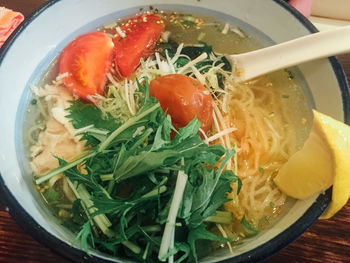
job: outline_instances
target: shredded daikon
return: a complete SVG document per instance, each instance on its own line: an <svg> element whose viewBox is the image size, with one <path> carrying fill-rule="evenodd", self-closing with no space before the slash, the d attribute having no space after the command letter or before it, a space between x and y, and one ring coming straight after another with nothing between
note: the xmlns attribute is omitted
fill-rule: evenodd
<svg viewBox="0 0 350 263"><path fill-rule="evenodd" d="M206 134L203 130L204 129L199 128L199 132L203 135L204 141L206 144L209 144L207 135Z"/></svg>
<svg viewBox="0 0 350 263"><path fill-rule="evenodd" d="M118 83L111 74L112 73L107 73L106 75L109 81L116 87L120 86L119 85Z"/></svg>
<svg viewBox="0 0 350 263"><path fill-rule="evenodd" d="M230 28L230 25L227 23L225 23L225 25L222 31L222 34L227 34Z"/></svg>
<svg viewBox="0 0 350 263"><path fill-rule="evenodd" d="M217 133L219 133L220 135L221 130L217 119L215 111L213 111L213 120L215 127L217 131ZM218 138L220 138L221 144L223 146L225 146L225 142L222 135Z"/></svg>
<svg viewBox="0 0 350 263"><path fill-rule="evenodd" d="M134 112L133 116L135 114L137 110L136 107L135 96L134 96L136 88L137 90L137 85L135 82L134 84L132 80L129 80L130 94L129 99L130 97L130 108L131 106L132 110Z"/></svg>
<svg viewBox="0 0 350 263"><path fill-rule="evenodd" d="M222 224L216 224L216 225L218 229L221 233L224 238L228 238L228 236L225 231L221 225ZM231 254L233 254L233 252L232 247L230 242L227 242L227 244L229 248Z"/></svg>
<svg viewBox="0 0 350 263"><path fill-rule="evenodd" d="M161 38L164 42L168 42L169 38L171 34L171 32L169 31L164 31L161 36Z"/></svg>
<svg viewBox="0 0 350 263"><path fill-rule="evenodd" d="M179 57L180 54L182 50L184 44L182 43L181 42L177 48L177 50L174 56L171 60L171 63L174 64Z"/></svg>
<svg viewBox="0 0 350 263"><path fill-rule="evenodd" d="M217 105L213 102L213 106L214 112L215 112L220 123L222 128L225 130L227 129L224 118L223 117ZM228 135L226 134L222 136L225 138L225 144L226 148L230 149L232 148L230 140ZM232 164L230 160L227 164L227 169L231 169L231 166ZM220 138L222 138L221 136Z"/></svg>
<svg viewBox="0 0 350 263"><path fill-rule="evenodd" d="M176 73L175 70L173 63L172 63L170 58L168 54L168 50L165 50L166 57L169 67L171 71L171 73L175 74Z"/></svg>
<svg viewBox="0 0 350 263"><path fill-rule="evenodd" d="M162 61L160 58L160 56L158 52L155 53L156 60L160 70L167 73L170 73L170 68L169 64L165 61Z"/></svg>
<svg viewBox="0 0 350 263"><path fill-rule="evenodd" d="M223 130L208 138L207 137L207 142L209 143L216 140L217 139L222 136L224 136L228 134L232 133L232 132L237 130L237 128L235 128L231 127L233 128L228 128Z"/></svg>
<svg viewBox="0 0 350 263"><path fill-rule="evenodd" d="M126 36L126 34L122 31L120 27L118 27L120 26L116 27L116 30L119 35L123 38L127 37Z"/></svg>
<svg viewBox="0 0 350 263"><path fill-rule="evenodd" d="M205 78L199 71L196 67L192 66L191 68L198 81L203 85L205 86L206 84Z"/></svg>
<svg viewBox="0 0 350 263"><path fill-rule="evenodd" d="M131 115L133 115L131 116L135 115L135 113L132 107L131 106L131 101L130 103L131 99L130 97L129 86L126 78L125 81L124 85L125 89L125 99L129 110Z"/></svg>
<svg viewBox="0 0 350 263"><path fill-rule="evenodd" d="M191 67L195 65L197 63L207 58L208 57L207 53L203 53L195 59L191 61L181 68L179 69L177 73L179 74L183 73L186 69Z"/></svg>
<svg viewBox="0 0 350 263"><path fill-rule="evenodd" d="M230 30L238 35L242 38L245 38L245 36L242 31L235 27L231 27L231 29Z"/></svg>

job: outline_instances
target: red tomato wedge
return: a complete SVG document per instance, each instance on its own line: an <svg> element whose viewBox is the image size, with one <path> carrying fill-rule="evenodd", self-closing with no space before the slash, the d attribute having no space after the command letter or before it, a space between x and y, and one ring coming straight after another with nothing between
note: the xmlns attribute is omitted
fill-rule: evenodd
<svg viewBox="0 0 350 263"><path fill-rule="evenodd" d="M159 102L164 112L167 110L172 119L172 123L175 128L178 129L185 126L196 116L201 123L201 127L205 133L211 128L213 120L212 113L213 109L212 105L213 99L206 89L199 81L185 75L179 74L170 74L153 79L150 83L150 95L156 98Z"/></svg>
<svg viewBox="0 0 350 263"><path fill-rule="evenodd" d="M164 30L165 20L158 16L153 14L146 14L131 19L126 23L125 23L119 27L126 35L123 39L119 36L114 39L116 53L115 54L115 66L117 71L124 77L129 77L136 69L140 63L140 59L148 57L152 52L159 38Z"/></svg>
<svg viewBox="0 0 350 263"><path fill-rule="evenodd" d="M60 57L59 65L60 69L60 74L68 73L68 76L63 78L63 81L66 87L82 99L89 100L87 95L103 94L107 78L106 74L108 73L112 65L114 46L112 39L104 33L99 32L95 32L79 36L67 45L64 49Z"/></svg>

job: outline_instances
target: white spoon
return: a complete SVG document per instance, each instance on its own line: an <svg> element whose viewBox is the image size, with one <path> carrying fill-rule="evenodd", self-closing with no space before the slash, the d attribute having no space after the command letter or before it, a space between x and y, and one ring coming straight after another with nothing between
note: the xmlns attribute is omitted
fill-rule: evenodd
<svg viewBox="0 0 350 263"><path fill-rule="evenodd" d="M323 32L319 32L269 47L250 52L234 55L228 55L227 57L231 62L233 70L237 74L238 82L242 82L279 69L282 69L316 59L350 52L350 26L345 26L338 29Z"/></svg>

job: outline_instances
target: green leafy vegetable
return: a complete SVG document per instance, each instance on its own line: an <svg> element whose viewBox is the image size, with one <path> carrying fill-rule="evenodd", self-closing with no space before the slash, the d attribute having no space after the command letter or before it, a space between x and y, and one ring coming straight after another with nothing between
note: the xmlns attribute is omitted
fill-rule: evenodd
<svg viewBox="0 0 350 263"><path fill-rule="evenodd" d="M76 238L76 240L80 240L81 248L89 254L87 255L91 255L88 253L88 244L92 244L90 245L94 246L94 238L91 230L91 226L89 221L87 221L82 227Z"/></svg>
<svg viewBox="0 0 350 263"><path fill-rule="evenodd" d="M258 234L259 231L254 227L250 224L248 222L245 218L245 217L244 215L241 221L241 224L243 227L245 231L248 236L252 236Z"/></svg>
<svg viewBox="0 0 350 263"><path fill-rule="evenodd" d="M50 188L46 190L43 194L44 197L48 203L58 201L60 197L60 195L55 189L51 188Z"/></svg>
<svg viewBox="0 0 350 263"><path fill-rule="evenodd" d="M60 166L35 182L42 183L57 174L62 173L66 176L69 184L77 198L72 207L73 218L70 225L79 229L77 237L81 243L81 247L87 251L89 246L111 254L116 254L140 261L153 262L157 259L163 233L175 188L175 182L179 171L184 171L188 177L179 211L176 218L174 245L170 247L163 259L175 256L175 262L181 262L191 257L197 260L196 244L202 240L211 240L226 242L230 240L216 235L207 230L208 219L221 216L226 223L233 216L216 212L228 201L227 193L231 191L230 183L236 182L238 186L237 195L242 185L240 179L230 171L224 168L235 153L217 145L211 146L204 143L198 133L200 122L195 118L185 127L178 131L172 140L170 134L174 130L170 118L164 113L156 99L148 96L149 84L145 80L138 86L143 95L140 108L136 115L123 122L116 121L110 116L103 116L102 112L95 106L75 100L68 109L70 113L67 117L91 147L75 161L69 162L58 158ZM84 163L84 170L77 166Z"/></svg>
<svg viewBox="0 0 350 263"><path fill-rule="evenodd" d="M203 224L199 226L190 230L188 237L188 242L191 248L194 258L197 263L198 259L196 251L196 241L199 240L207 240L223 242L229 242L230 240L231 239L224 238L216 235L212 233L205 229L205 227Z"/></svg>
<svg viewBox="0 0 350 263"><path fill-rule="evenodd" d="M70 119L72 124L75 129L80 129L91 125L95 128L105 131L110 132L114 130L120 126L120 123L108 114L104 116L101 110L97 107L90 103L79 100L75 100L71 102L71 106L68 109L69 113L66 117ZM86 145L97 145L100 141L90 132L84 132L81 140L86 140Z"/></svg>

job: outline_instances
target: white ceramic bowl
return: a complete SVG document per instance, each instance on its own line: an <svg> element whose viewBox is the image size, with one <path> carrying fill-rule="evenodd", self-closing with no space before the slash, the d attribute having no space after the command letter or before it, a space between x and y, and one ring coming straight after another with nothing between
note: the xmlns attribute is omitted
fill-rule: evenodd
<svg viewBox="0 0 350 263"><path fill-rule="evenodd" d="M0 190L4 204L8 207L10 213L23 228L39 241L72 260L117 260L97 252L92 252L93 258L87 258L77 246L70 244L74 238L72 233L60 225L50 213L35 190L23 150L22 135L24 116L30 98L29 83L36 83L41 75L53 59L57 56L64 46L77 36L93 30L118 18L138 12L140 7L146 8L150 5L161 9L209 14L224 22L236 24L269 44L281 42L315 32L315 28L301 15L283 1L279 0L222 0L218 1L206 0L150 0L146 1L138 0L119 1L111 0L57 0L49 2L25 21L4 45L0 54L0 81L1 85L0 110L2 117L0 133L0 167L1 171ZM225 261L234 262L256 262L268 257L291 242L307 229L319 216L325 208L330 198L329 191L325 194L311 197L307 200L295 202L287 213L271 228L235 248L233 256L224 250L204 259L203 262ZM334 57L304 64L294 71L299 73L299 80L307 87L317 109L340 120L349 122L349 89L342 69Z"/></svg>

